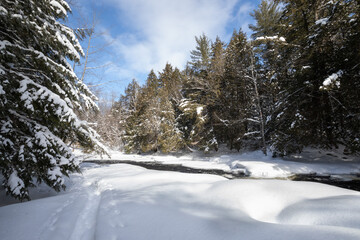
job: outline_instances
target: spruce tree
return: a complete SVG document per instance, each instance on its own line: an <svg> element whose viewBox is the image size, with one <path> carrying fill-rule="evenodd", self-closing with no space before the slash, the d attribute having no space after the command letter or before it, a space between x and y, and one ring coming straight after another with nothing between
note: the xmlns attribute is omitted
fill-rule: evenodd
<svg viewBox="0 0 360 240"><path fill-rule="evenodd" d="M140 143L140 148L142 152L156 152L160 150L158 142L160 133L160 126L161 122L160 120L161 108L161 104L159 99L160 89L160 83L158 78L152 69L149 74L145 85L142 89L140 99L141 97L142 112L139 117L141 122L140 127L141 136Z"/></svg>
<svg viewBox="0 0 360 240"><path fill-rule="evenodd" d="M166 64L165 68L159 74L160 89L157 97L160 108L159 115L160 125L160 129L158 137L158 145L159 149L163 152L175 152L183 148L184 144L183 140L183 136L179 128L178 123L176 119L177 118L175 110L181 98L180 93L181 79L179 70L172 67L171 64Z"/></svg>
<svg viewBox="0 0 360 240"><path fill-rule="evenodd" d="M83 51L72 30L58 21L65 20L70 9L67 3L63 0L51 1L47 0L29 1L13 0L15 1L1 1L0 6L0 126L0 167L4 180L3 184L9 194L19 199L30 199L28 188L43 182L58 191L64 187L64 176L68 176L70 172L79 171L78 162L67 144L74 142L89 150L95 149L99 151L104 151L97 139L95 132L84 122L79 120L73 109L97 108L94 102L95 98L83 82L78 79L67 61L79 61Z"/></svg>
<svg viewBox="0 0 360 240"><path fill-rule="evenodd" d="M122 106L124 109L125 118L124 116L125 126L125 131L124 135L123 140L125 144L125 152L129 153L134 152L140 152L140 129L139 127L140 123L140 119L139 117L141 113L139 101L141 89L137 81L134 79L130 82L125 90L125 94L121 98Z"/></svg>

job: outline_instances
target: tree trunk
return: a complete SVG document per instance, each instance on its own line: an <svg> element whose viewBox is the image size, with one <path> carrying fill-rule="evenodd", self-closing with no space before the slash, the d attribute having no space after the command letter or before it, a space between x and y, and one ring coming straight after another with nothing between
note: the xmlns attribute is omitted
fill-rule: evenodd
<svg viewBox="0 0 360 240"><path fill-rule="evenodd" d="M254 86L255 96L256 102L256 106L258 110L259 114L260 126L260 130L262 141L262 150L265 156L266 154L267 156L267 149L265 137L265 126L263 114L261 105L260 98L257 85L257 77L255 72L254 54L253 50L251 45L250 44L251 56L251 76Z"/></svg>

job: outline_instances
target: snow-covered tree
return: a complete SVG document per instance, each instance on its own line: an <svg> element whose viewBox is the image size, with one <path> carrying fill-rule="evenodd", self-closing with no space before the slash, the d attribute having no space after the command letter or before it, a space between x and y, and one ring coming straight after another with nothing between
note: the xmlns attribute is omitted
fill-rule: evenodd
<svg viewBox="0 0 360 240"><path fill-rule="evenodd" d="M125 90L125 95L122 96L120 100L122 103L122 107L124 110L124 117L125 122L124 127L125 132L123 138L125 145L125 151L129 153L132 152L138 152L140 147L139 137L139 133L140 129L139 130L140 119L139 117L141 113L139 112L140 107L140 103L139 99L140 95L140 87L137 81L134 78L129 84Z"/></svg>
<svg viewBox="0 0 360 240"><path fill-rule="evenodd" d="M3 184L9 194L19 199L30 199L28 188L42 181L58 191L64 187L64 177L70 173L79 170L78 162L68 145L75 142L87 150L96 150L104 153L104 148L98 140L97 134L84 122L79 119L73 109L84 110L91 108L98 108L94 102L96 98L87 87L74 73L69 61L79 61L83 51L73 31L60 22L65 21L70 8L64 0L14 0L0 2L0 145L0 167L4 180Z"/></svg>
<svg viewBox="0 0 360 240"><path fill-rule="evenodd" d="M280 33L286 40L286 48L279 52L283 61L282 68L279 72L278 82L281 92L276 108L276 130L274 136L274 144L279 154L286 154L290 152L299 151L306 146L313 146L330 148L345 145L349 152L360 151L359 137L359 90L359 52L353 50L360 45L359 28L359 14L360 6L358 1L348 1L344 0L332 1L321 0L317 1L309 1L297 0L287 1L282 1L284 8L284 13L281 18L282 27Z"/></svg>

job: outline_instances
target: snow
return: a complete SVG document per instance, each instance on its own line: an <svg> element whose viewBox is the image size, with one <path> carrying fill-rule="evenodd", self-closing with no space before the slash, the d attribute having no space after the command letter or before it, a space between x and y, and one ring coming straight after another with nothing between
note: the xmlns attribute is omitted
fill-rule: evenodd
<svg viewBox="0 0 360 240"><path fill-rule="evenodd" d="M82 164L83 174L73 174L67 183L68 189L65 193L57 194L49 193L49 197L42 198L28 202L0 207L0 229L2 240L63 239L125 239L129 240L156 239L195 239L199 240L226 239L276 239L280 240L321 239L334 239L351 240L360 238L360 193L353 191L316 183L278 180L227 180L219 176L200 174L193 174L148 170L140 167L123 164L104 165Z"/></svg>
<svg viewBox="0 0 360 240"><path fill-rule="evenodd" d="M326 174L333 174L340 175L360 173L360 158L353 156L346 156L341 154L343 149L341 147L336 151L324 151L313 149L305 149L302 154L294 154L286 159L274 158L270 156L266 156L260 151L239 153L235 152L222 152L210 154L203 154L197 153L177 155L164 155L160 154L149 155L125 154L119 151L109 151L109 157L102 158L96 155L85 155L76 149L75 153L79 158L79 160L87 159L92 160L122 160L138 162L149 162L180 165L197 169L213 169L222 170L226 172L234 172L236 173L240 171L248 173L250 177L259 178L287 178L295 174L307 174L311 173Z"/></svg>
<svg viewBox="0 0 360 240"><path fill-rule="evenodd" d="M332 85L335 85L336 87L340 87L340 81L337 80L343 75L343 71L341 70L340 70L337 72L332 74L323 81L323 86L320 87L320 89L325 89Z"/></svg>
<svg viewBox="0 0 360 240"><path fill-rule="evenodd" d="M284 37L272 36L261 36L263 37L258 37L254 40L256 41L261 40L277 40L283 42L285 42L286 41Z"/></svg>
<svg viewBox="0 0 360 240"><path fill-rule="evenodd" d="M67 12L62 5L58 2L54 0L53 0L49 3L56 9L57 14L63 13L61 14L67 15Z"/></svg>
<svg viewBox="0 0 360 240"><path fill-rule="evenodd" d="M328 22L330 18L328 16L327 18L323 18L316 21L315 24L317 25L321 24L319 25L326 25Z"/></svg>
<svg viewBox="0 0 360 240"><path fill-rule="evenodd" d="M15 169L11 174L8 181L9 181L9 184L11 192L17 195L21 195L21 189L25 186L23 181L18 177L17 172Z"/></svg>
<svg viewBox="0 0 360 240"><path fill-rule="evenodd" d="M23 16L19 14L13 14L11 15L14 19L15 18L23 19Z"/></svg>
<svg viewBox="0 0 360 240"><path fill-rule="evenodd" d="M8 12L4 7L0 6L0 13L1 15L5 15L9 13Z"/></svg>

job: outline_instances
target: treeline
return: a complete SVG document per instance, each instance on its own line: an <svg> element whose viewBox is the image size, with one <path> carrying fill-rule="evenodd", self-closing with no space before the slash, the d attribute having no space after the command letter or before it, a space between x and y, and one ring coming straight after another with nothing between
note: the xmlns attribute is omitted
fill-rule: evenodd
<svg viewBox="0 0 360 240"><path fill-rule="evenodd" d="M196 49L191 52L191 59L184 70L180 70L168 64L157 74L151 71L144 86L140 86L134 79L119 100L114 103L109 114L115 120L116 135L106 141L118 144L122 142L127 152L174 152L185 149L198 149L206 152L217 151L220 144L225 144L231 149L262 149L265 154L269 148L276 154L283 155L300 151L307 146L330 148L345 146L345 153L354 153L360 151L360 26L359 18L360 10L360 2L343 0L333 1L285 0L281 1L263 1L252 14L256 21L256 25L249 25L253 33L250 40L243 31L235 31L227 44L218 38L213 42L204 34L196 38ZM104 128L98 131L108 137L109 129Z"/></svg>

